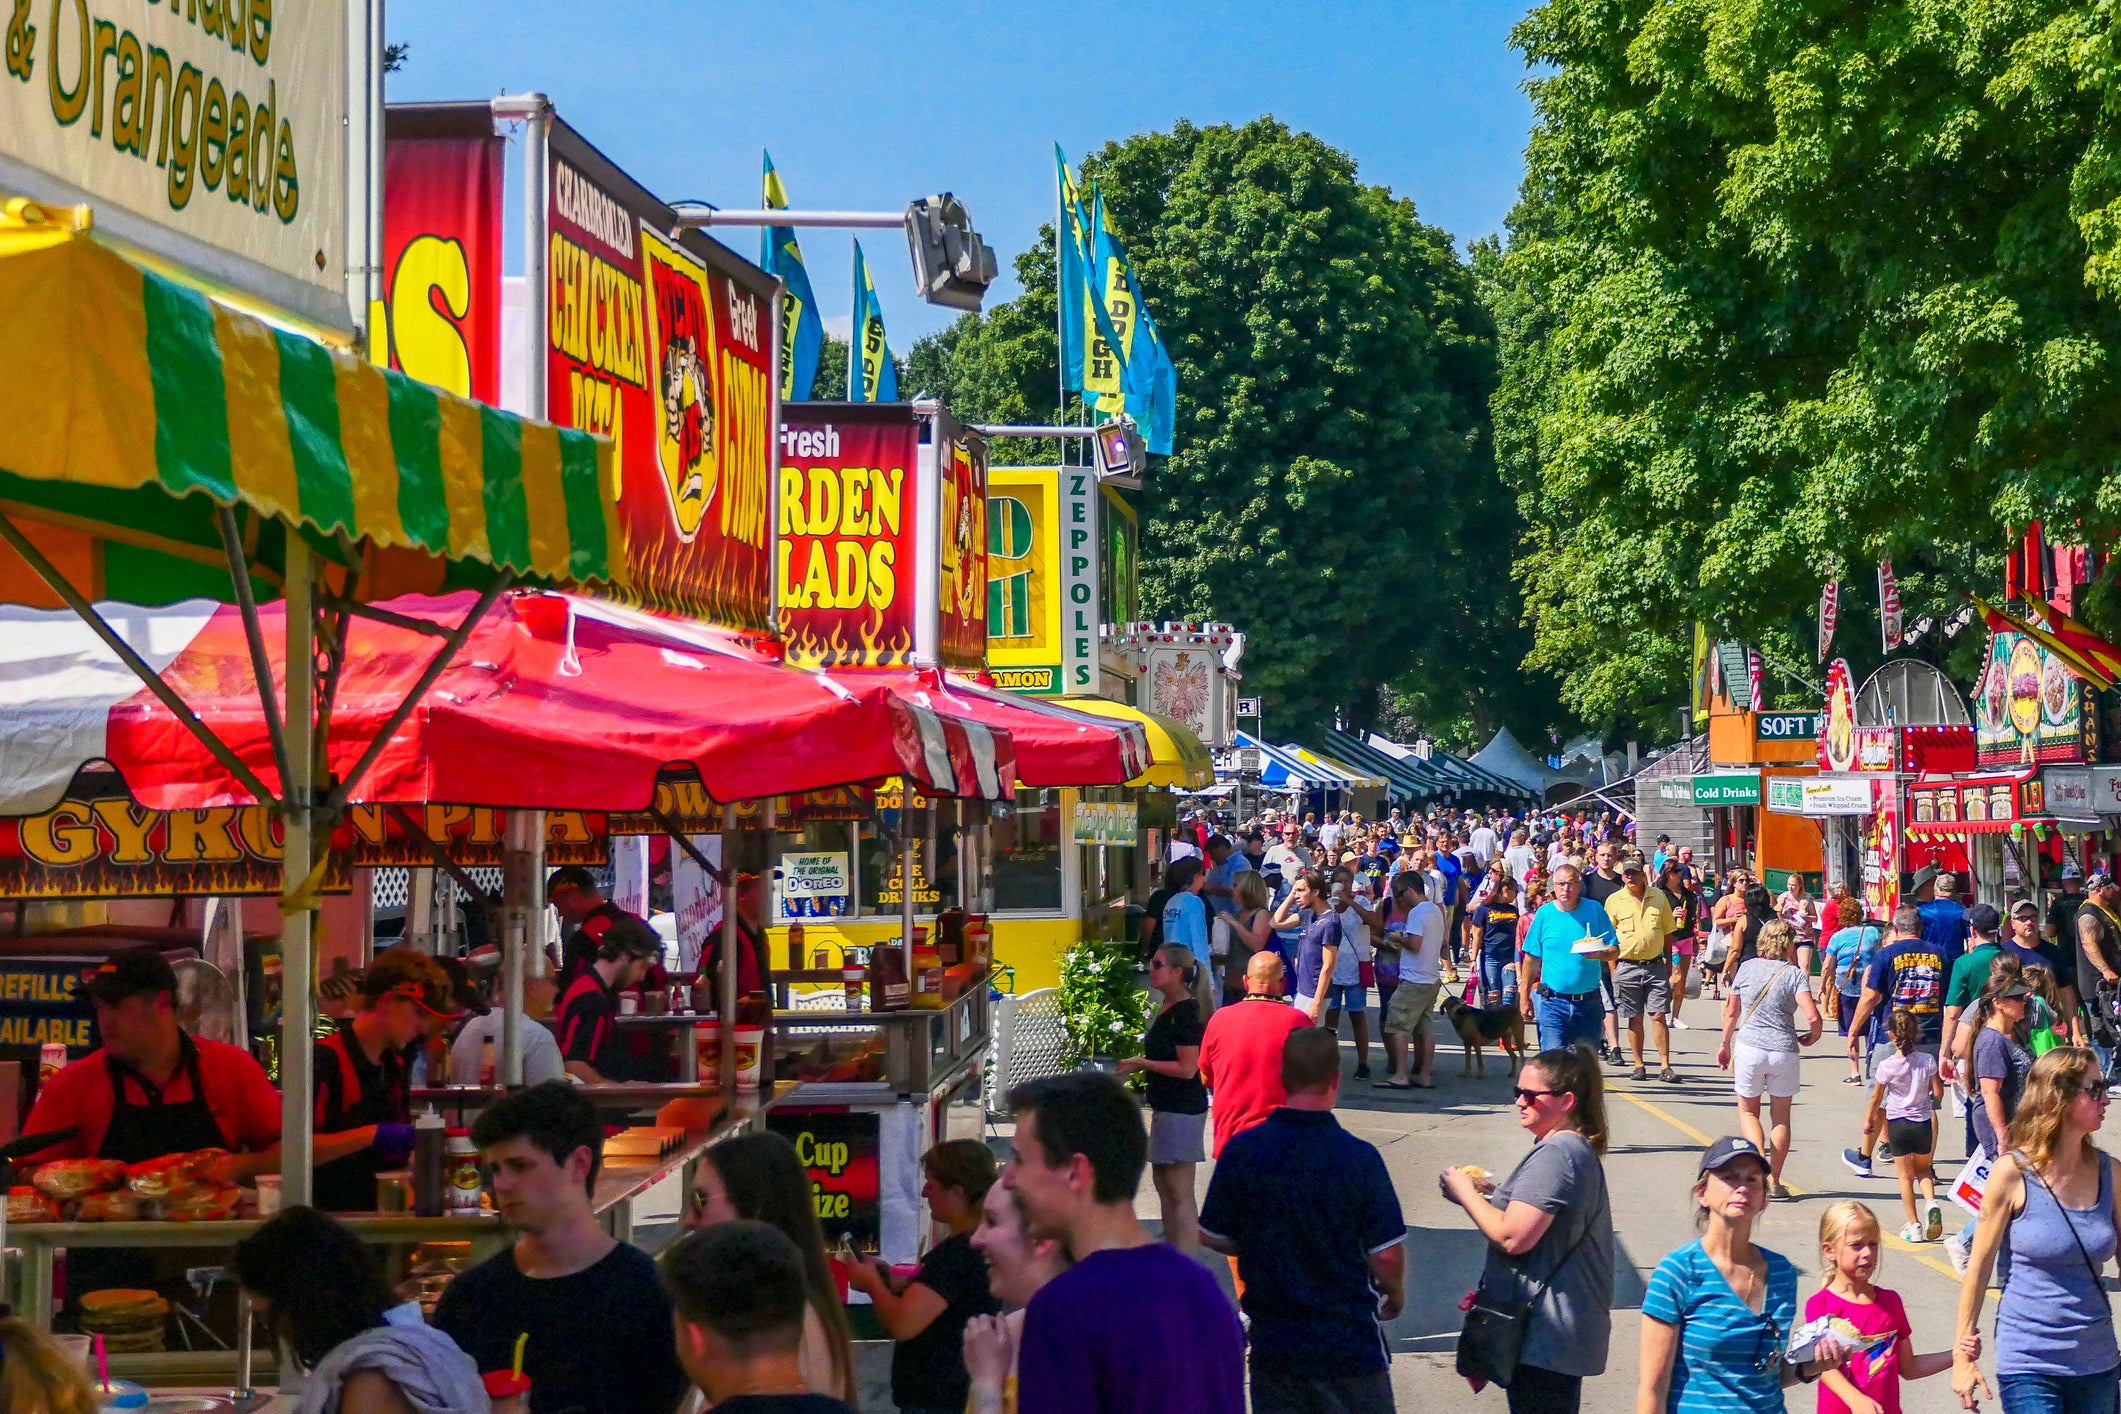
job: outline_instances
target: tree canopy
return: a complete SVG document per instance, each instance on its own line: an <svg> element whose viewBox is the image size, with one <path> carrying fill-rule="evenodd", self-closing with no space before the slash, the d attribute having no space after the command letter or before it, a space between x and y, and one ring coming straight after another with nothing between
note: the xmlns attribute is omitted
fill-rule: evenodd
<svg viewBox="0 0 2121 1414"><path fill-rule="evenodd" d="M1107 145L1082 161L1083 177L1097 181L1179 374L1173 456L1153 463L1142 493L1142 601L1149 617L1229 620L1249 633L1245 690L1264 694L1272 729L1372 723L1389 696L1414 705L1425 725L1463 741L1501 720L1542 733L1558 710L1551 693L1517 667L1527 647L1507 566L1520 526L1495 474L1486 405L1495 383L1494 328L1449 234L1420 221L1413 202L1359 179L1353 160L1314 137L1265 117L1241 127L1179 125ZM1025 294L915 347L908 361L912 379L973 420L1044 421L1057 414L1054 268L1050 231L1015 263Z"/></svg>
<svg viewBox="0 0 2121 1414"><path fill-rule="evenodd" d="M1948 612L1957 591L1994 592L2008 533L2036 516L2057 536L2107 537L2121 522L2121 489L2107 476L2121 436L2121 153L2113 8L2079 0L1550 0L1522 21L1512 41L1537 68L1526 178L1504 247L1480 261L1502 348L1495 420L1499 459L1530 527L1518 568L1536 631L1532 662L1562 676L1564 700L1591 720L1658 720L1684 694L1692 623L1759 642L1786 665L1808 666L1821 583L1839 578L1858 625L1874 610L1873 565L1889 554L1913 611ZM1969 658L1976 633L1951 648Z"/></svg>

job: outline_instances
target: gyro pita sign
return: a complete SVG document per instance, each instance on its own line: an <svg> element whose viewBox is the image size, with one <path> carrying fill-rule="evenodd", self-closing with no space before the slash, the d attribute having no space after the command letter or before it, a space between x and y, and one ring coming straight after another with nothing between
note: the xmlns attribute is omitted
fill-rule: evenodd
<svg viewBox="0 0 2121 1414"><path fill-rule="evenodd" d="M346 175L346 7L316 0L10 0L0 92L0 189L54 203L93 205L98 229L303 318L340 330L351 326L344 266Z"/></svg>

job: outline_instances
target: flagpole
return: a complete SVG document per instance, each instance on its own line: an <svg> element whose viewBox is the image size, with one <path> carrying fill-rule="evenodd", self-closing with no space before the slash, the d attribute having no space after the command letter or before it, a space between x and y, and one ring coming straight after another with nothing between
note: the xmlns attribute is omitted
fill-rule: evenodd
<svg viewBox="0 0 2121 1414"><path fill-rule="evenodd" d="M1057 424L1066 425L1067 409L1066 397L1065 292L1063 248L1065 195L1063 188L1062 170L1057 163L1055 184L1056 198L1054 230L1054 247L1056 290L1056 318ZM1067 464L1068 439L1061 439L1058 450L1062 466Z"/></svg>

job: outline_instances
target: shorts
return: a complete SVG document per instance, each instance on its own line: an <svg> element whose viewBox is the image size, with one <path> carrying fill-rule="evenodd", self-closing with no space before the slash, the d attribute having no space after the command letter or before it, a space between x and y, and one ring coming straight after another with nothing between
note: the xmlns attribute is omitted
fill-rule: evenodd
<svg viewBox="0 0 2121 1414"><path fill-rule="evenodd" d="M1793 1098L1799 1090L1799 1053L1770 1051L1740 1040L1733 1045L1734 1092L1741 1098Z"/></svg>
<svg viewBox="0 0 2121 1414"><path fill-rule="evenodd" d="M1323 987L1326 1010L1343 1010L1360 1014L1367 1010L1367 989L1359 983L1341 984L1328 983Z"/></svg>
<svg viewBox="0 0 2121 1414"><path fill-rule="evenodd" d="M1678 958L1691 959L1696 950L1696 936L1690 932L1682 932L1671 937L1668 944L1671 953Z"/></svg>
<svg viewBox="0 0 2121 1414"><path fill-rule="evenodd" d="M1614 972L1615 1010L1617 1021L1624 1023L1641 1016L1663 1017L1669 1014L1671 1006L1670 968L1668 960L1631 961L1623 959L1616 964Z"/></svg>
<svg viewBox="0 0 2121 1414"><path fill-rule="evenodd" d="M1932 1154L1935 1146L1934 1122L1930 1119L1910 1120L1888 1118L1886 1128L1886 1137L1890 1154L1894 1157Z"/></svg>
<svg viewBox="0 0 2121 1414"><path fill-rule="evenodd" d="M1840 1005L1840 1012L1837 1022L1840 1036L1848 1037L1855 1012L1860 1002L1860 993L1842 991L1838 993Z"/></svg>
<svg viewBox="0 0 2121 1414"><path fill-rule="evenodd" d="M1150 1118L1148 1159L1150 1163L1198 1163L1206 1158L1204 1137L1209 1116L1205 1113L1190 1114L1152 1110Z"/></svg>
<svg viewBox="0 0 2121 1414"><path fill-rule="evenodd" d="M1438 982L1403 982L1395 991L1382 1023L1384 1033L1412 1038L1432 1034L1433 1020L1442 985Z"/></svg>

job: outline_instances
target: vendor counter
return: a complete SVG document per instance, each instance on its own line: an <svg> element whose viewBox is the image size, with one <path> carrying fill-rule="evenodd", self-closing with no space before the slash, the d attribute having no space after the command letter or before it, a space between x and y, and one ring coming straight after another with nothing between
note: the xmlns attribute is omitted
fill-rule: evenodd
<svg viewBox="0 0 2121 1414"><path fill-rule="evenodd" d="M635 1203L652 1188L678 1174L689 1185L694 1167L709 1147L735 1134L759 1127L768 1113L796 1087L783 1085L725 1105L720 1091L697 1086L583 1086L601 1109L666 1109L673 1103L683 1104L700 1121L655 1155L608 1155L600 1170L591 1201L606 1228L623 1241L633 1237ZM50 1329L56 1252L67 1249L106 1248L212 1250L221 1254L263 1226L256 1217L220 1222L132 1221L10 1224L7 1230L10 1298L18 1315ZM402 1276L413 1248L425 1244L467 1244L472 1263L502 1249L512 1238L507 1224L491 1210L424 1218L405 1213L338 1214L362 1240L389 1249L386 1256L394 1280ZM234 1349L176 1350L110 1356L111 1373L151 1385L235 1378L237 1357ZM455 1087L433 1095L472 1107L502 1093ZM256 1354L261 1367L270 1365L270 1352L261 1348Z"/></svg>
<svg viewBox="0 0 2121 1414"><path fill-rule="evenodd" d="M1019 994L1059 984L1061 958L1090 932L1080 918L1050 914L988 914L996 972L1007 969L1001 989ZM895 916L858 920L829 918L803 918L805 948L814 961L821 952L833 967L840 964L847 949L897 945L901 936L901 922ZM785 922L768 929L769 951L777 970L787 959L788 926ZM921 926L933 926L933 917L920 918Z"/></svg>

